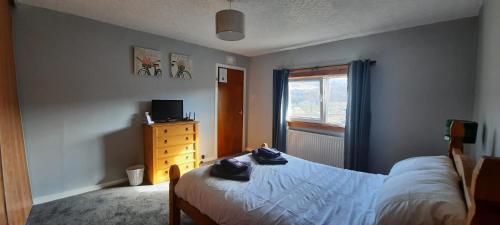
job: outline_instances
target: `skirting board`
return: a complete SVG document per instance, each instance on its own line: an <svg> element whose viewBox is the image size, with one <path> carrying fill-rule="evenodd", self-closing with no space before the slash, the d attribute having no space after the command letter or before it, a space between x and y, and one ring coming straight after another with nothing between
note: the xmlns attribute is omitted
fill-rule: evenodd
<svg viewBox="0 0 500 225"><path fill-rule="evenodd" d="M33 199L33 204L36 205L45 203L64 198L89 192L102 189L108 187L113 186L127 182L128 182L128 178L122 178L120 179L103 183L95 185L77 189L72 190L59 193L53 194L37 197Z"/></svg>

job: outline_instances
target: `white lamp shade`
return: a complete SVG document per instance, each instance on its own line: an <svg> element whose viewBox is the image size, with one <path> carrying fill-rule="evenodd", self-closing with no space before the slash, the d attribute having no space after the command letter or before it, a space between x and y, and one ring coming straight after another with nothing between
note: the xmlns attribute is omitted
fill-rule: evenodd
<svg viewBox="0 0 500 225"><path fill-rule="evenodd" d="M223 10L216 13L216 34L218 38L223 40L230 41L235 41L243 39L245 37L244 30L244 14L238 10L226 9L228 10Z"/></svg>

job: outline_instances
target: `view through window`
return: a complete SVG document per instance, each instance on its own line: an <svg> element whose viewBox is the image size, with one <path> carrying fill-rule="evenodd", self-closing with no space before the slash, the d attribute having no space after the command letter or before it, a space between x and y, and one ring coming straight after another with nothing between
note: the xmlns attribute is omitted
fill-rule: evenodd
<svg viewBox="0 0 500 225"><path fill-rule="evenodd" d="M336 75L334 76L328 75L313 77L294 78L289 80L289 91L288 120L291 121L298 121L327 124L339 127L345 127L347 103L347 75Z"/></svg>

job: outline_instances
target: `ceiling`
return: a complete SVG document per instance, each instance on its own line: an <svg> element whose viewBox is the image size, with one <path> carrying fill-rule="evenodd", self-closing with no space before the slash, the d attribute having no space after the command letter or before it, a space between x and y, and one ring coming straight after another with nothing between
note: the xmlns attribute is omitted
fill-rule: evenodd
<svg viewBox="0 0 500 225"><path fill-rule="evenodd" d="M338 40L449 20L477 15L483 0L234 0L231 8L242 11L245 15L246 35L244 40L233 42L222 41L215 37L215 12L229 7L227 0L42 0L16 0L21 3L51 9L133 29L160 35L188 42L247 56L253 56L328 42Z"/></svg>

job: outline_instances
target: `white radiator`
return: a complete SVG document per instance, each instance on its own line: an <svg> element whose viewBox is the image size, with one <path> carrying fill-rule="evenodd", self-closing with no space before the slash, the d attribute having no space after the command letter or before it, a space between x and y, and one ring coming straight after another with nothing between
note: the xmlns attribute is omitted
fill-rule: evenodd
<svg viewBox="0 0 500 225"><path fill-rule="evenodd" d="M344 164L344 141L343 137L338 137L294 130L288 130L287 149L288 154L311 161L333 166L343 168Z"/></svg>

